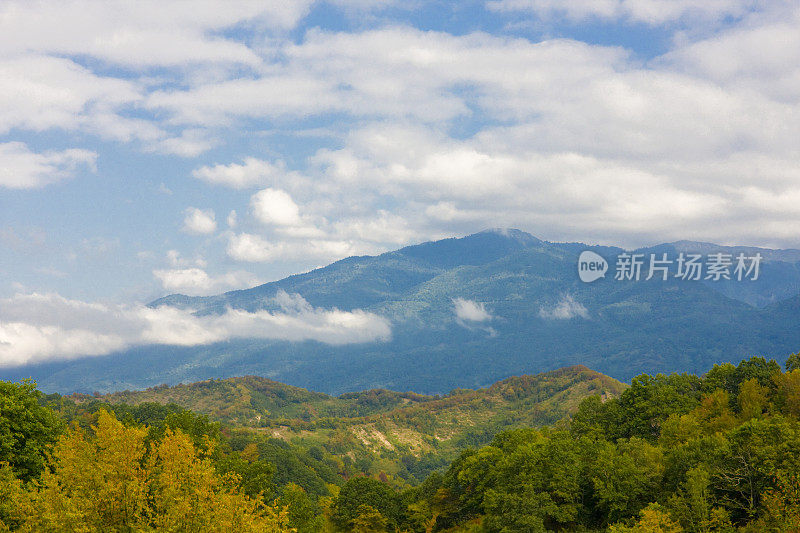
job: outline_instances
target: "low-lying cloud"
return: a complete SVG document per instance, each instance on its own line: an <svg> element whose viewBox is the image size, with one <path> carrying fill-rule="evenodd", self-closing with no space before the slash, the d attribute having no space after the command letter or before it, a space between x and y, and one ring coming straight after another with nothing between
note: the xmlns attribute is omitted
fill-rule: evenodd
<svg viewBox="0 0 800 533"><path fill-rule="evenodd" d="M578 302L570 295L564 295L561 300L551 307L541 307L539 313L540 318L550 319L563 320L579 317L589 319L589 313L585 306Z"/></svg>
<svg viewBox="0 0 800 533"><path fill-rule="evenodd" d="M484 304L470 300L461 298L455 298L453 301L455 314L458 320L474 323L490 321L493 317L486 309Z"/></svg>
<svg viewBox="0 0 800 533"><path fill-rule="evenodd" d="M248 312L231 308L221 315L195 316L192 311L166 306L151 308L141 305L127 306L90 303L67 299L55 294L39 294L17 295L0 301L0 366L11 366L103 355L138 345L159 344L186 346L202 345L238 338L251 338L296 341L312 340L332 345L384 341L391 337L391 326L386 318L361 310L347 311L315 308L300 296L279 292L272 301L280 310Z"/></svg>

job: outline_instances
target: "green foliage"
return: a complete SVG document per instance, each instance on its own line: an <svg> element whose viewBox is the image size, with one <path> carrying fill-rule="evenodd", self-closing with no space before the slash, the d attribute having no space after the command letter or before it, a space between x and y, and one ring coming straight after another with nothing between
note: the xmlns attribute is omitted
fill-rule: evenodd
<svg viewBox="0 0 800 533"><path fill-rule="evenodd" d="M0 463L7 463L17 476L25 482L37 476L42 472L45 462L45 457L56 441L64 425L55 416L52 411L38 404L41 394L36 388L35 383L28 381L17 383L0 381Z"/></svg>
<svg viewBox="0 0 800 533"><path fill-rule="evenodd" d="M293 483L289 483L283 489L282 495L278 498L277 503L278 507L288 509L288 523L290 527L295 529L299 533L314 533L323 530L325 520L321 513L320 507L316 501L310 497L306 491L298 485Z"/></svg>
<svg viewBox="0 0 800 533"><path fill-rule="evenodd" d="M344 532L354 530L356 526L361 527L363 531L369 531L366 527L370 524L374 525L380 521L390 532L396 530L398 525L406 521L405 510L400 494L386 484L374 479L361 477L349 480L342 488L334 503L332 519L335 526ZM376 512L386 521L382 522Z"/></svg>
<svg viewBox="0 0 800 533"><path fill-rule="evenodd" d="M0 462L0 529L52 529L119 530L124 523L135 529L170 529L189 522L195 530L222 530L213 524L226 523L231 530L252 530L270 523L266 530L392 532L491 532L582 531L692 533L800 530L800 368L782 372L774 362L758 357L733 365L717 365L701 378L687 374L639 376L618 397L603 389L603 381L581 369L510 379L480 391L461 390L447 396L416 401L413 395L371 391L343 399L381 411L400 398L404 406L364 417L326 420L326 427L311 427L320 419L291 420L301 427L233 428L171 404L108 405L96 397L76 403L60 397L40 398L31 385L12 385L22 420L33 410L57 429L61 424L45 404L53 406L72 426L48 455L46 445L37 455L46 467L38 479ZM528 420L538 420L558 400L576 408L573 416L547 427L513 427ZM461 444L473 438L480 446L461 450L442 447L440 434L472 423L473 431L461 433ZM400 434L429 439L413 447L397 439ZM445 469L425 474L442 466L449 452L453 458Z"/></svg>
<svg viewBox="0 0 800 533"><path fill-rule="evenodd" d="M786 372L790 372L794 370L800 369L800 352L796 353L790 354L785 363Z"/></svg>
<svg viewBox="0 0 800 533"><path fill-rule="evenodd" d="M800 411L800 370L783 374L774 362L755 357L735 365L718 365L703 378L685 374L639 376L617 399L585 398L566 429L516 430L499 433L487 447L463 452L444 474L431 479L426 491L413 492L412 519L406 527L434 531L574 531L607 529L618 532L676 532L789 531L800 525Z"/></svg>

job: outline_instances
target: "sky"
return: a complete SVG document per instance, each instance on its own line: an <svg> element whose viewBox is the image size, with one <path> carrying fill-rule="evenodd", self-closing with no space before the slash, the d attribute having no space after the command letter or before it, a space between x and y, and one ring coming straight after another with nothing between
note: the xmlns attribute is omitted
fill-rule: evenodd
<svg viewBox="0 0 800 533"><path fill-rule="evenodd" d="M13 309L40 296L57 308L61 302L128 310L169 293L204 295L257 285L353 255L375 254L427 240L464 235L492 227L517 227L544 239L637 247L682 239L800 249L800 6L792 1L720 0L495 0L484 2L371 2L359 0L272 2L5 2L0 7L0 337Z"/></svg>

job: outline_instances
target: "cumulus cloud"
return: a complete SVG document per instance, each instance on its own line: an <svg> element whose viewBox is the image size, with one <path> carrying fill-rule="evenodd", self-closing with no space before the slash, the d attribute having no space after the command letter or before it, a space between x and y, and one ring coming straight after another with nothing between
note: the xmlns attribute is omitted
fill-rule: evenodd
<svg viewBox="0 0 800 533"><path fill-rule="evenodd" d="M591 240L630 246L687 238L730 242L733 234L743 242L797 244L790 229L800 221L800 208L779 209L767 198L792 198L800 194L797 153L791 140L800 137L800 71L790 47L792 22L761 23L757 21L681 47L646 64L619 47L599 46L563 39L535 42L477 34L457 36L408 28L389 28L352 34L315 31L285 50L285 61L260 79L238 80L161 94L167 109L178 120L207 124L245 117L295 117L332 112L379 118L349 132L338 149L322 148L311 160L309 179L267 166L269 189L263 205L275 206L275 216L254 198L253 213L285 237L310 237L379 244L372 249L497 225L546 229L548 238ZM485 126L473 137L453 139L441 125L473 109L504 122L503 126ZM232 172L231 184L255 184L261 163L247 161L213 169L222 175ZM262 90L277 79L298 84L297 90L265 99ZM758 50L759 34L770 44L770 60L762 62L746 50ZM787 15L794 22L800 11Z"/></svg>
<svg viewBox="0 0 800 533"><path fill-rule="evenodd" d="M165 67L182 67L187 64L220 63L259 64L259 57L243 43L222 37L221 30L248 22L258 23L262 29L290 29L308 11L311 1L257 3L246 1L206 1L194 3L190 8L181 3L167 5L153 0L135 2L115 1L87 3L76 0L44 4L13 0L4 2L0 14L0 46L5 52L32 51L57 55L75 55L90 56L107 63L136 68Z"/></svg>
<svg viewBox="0 0 800 533"><path fill-rule="evenodd" d="M578 317L588 319L589 315L588 311L582 304L575 300L573 296L566 294L553 307L541 307L539 313L540 318L559 320L565 320Z"/></svg>
<svg viewBox="0 0 800 533"><path fill-rule="evenodd" d="M213 233L217 229L217 224L215 218L215 213L210 209L203 210L189 206L184 212L185 216L184 221L183 230L188 233L200 235Z"/></svg>
<svg viewBox="0 0 800 533"><path fill-rule="evenodd" d="M248 288L259 284L259 279L254 275L245 271L235 271L216 276L210 276L203 268L194 267L190 268L164 269L157 269L153 271L154 276L161 282L163 288L168 291L194 296L214 294L234 289Z"/></svg>
<svg viewBox="0 0 800 533"><path fill-rule="evenodd" d="M66 58L25 55L0 57L0 133L6 133L15 128L33 131L41 131L53 128L68 130L82 130L108 138L127 142L133 139L152 141L166 135L161 127L146 120L123 117L120 113L121 108L139 101L143 90L133 81L100 76Z"/></svg>
<svg viewBox="0 0 800 533"><path fill-rule="evenodd" d="M364 249L355 243L346 241L324 240L313 239L269 241L258 235L245 233L231 235L228 241L227 250L228 256L237 261L254 262L293 261L301 260L318 262L323 261L329 261L353 255L365 254Z"/></svg>
<svg viewBox="0 0 800 533"><path fill-rule="evenodd" d="M0 6L0 121L0 134L16 128L37 132L52 128L81 131L122 142L138 141L144 150L192 157L210 148L216 143L199 128L177 129L153 116L132 117L130 111L138 107L152 88L177 81L190 84L217 79L244 69L257 69L262 63L261 56L244 42L224 36L226 28L247 25L257 27L264 36L292 28L308 11L312 1L257 3L242 1L227 2L211 0L195 3L188 10L184 4L165 5L154 1L131 2L117 1L89 3L73 0L53 4L10 0ZM127 70L126 76L116 76L109 74L109 66ZM75 58L88 59L96 68L88 68ZM157 76L142 74L160 68Z"/></svg>
<svg viewBox="0 0 800 533"><path fill-rule="evenodd" d="M204 2L191 9L159 6L160 17L152 18L153 3L101 4L4 2L0 14L0 133L67 131L130 143L147 151L191 157L219 143L235 158L194 167L193 178L205 183L254 192L248 212L260 225L247 220L246 197L236 206L241 218L222 239L230 259L249 262L306 261L309 266L356 253L377 253L398 245L497 226L532 228L550 240L582 240L633 247L660 241L686 239L797 247L800 216L800 162L795 139L800 138L800 10L791 2L660 0L498 0L489 8L515 17L527 12L546 26L548 17L573 21L599 19L625 32L625 24L660 26L655 33L672 32L665 55L648 59L647 52L562 38L514 37L507 33L423 31L409 26L387 25L353 31L294 28L309 10L309 2L258 4ZM28 167L71 171L69 162L40 162ZM253 132L253 139L280 138L279 142L240 143L240 131ZM23 183L49 183L59 174L45 171ZM694 20L704 22L704 30L692 32ZM314 142L294 142L302 136L314 136Z"/></svg>
<svg viewBox="0 0 800 533"><path fill-rule="evenodd" d="M256 262L264 262L278 259L282 250L279 245L272 244L266 241L261 237L257 235L245 233L231 235L227 248L227 253L231 258L239 261Z"/></svg>
<svg viewBox="0 0 800 533"><path fill-rule="evenodd" d="M251 338L296 341L312 340L334 345L382 341L390 339L391 327L387 320L377 315L360 310L348 311L315 308L298 295L278 293L273 300L280 310L249 312L229 308L224 314L198 317L189 311L168 307L150 308L143 306L117 306L66 299L58 295L33 293L0 300L0 366L11 366L102 355L137 345L158 344L189 346L208 344L236 338Z"/></svg>
<svg viewBox="0 0 800 533"><path fill-rule="evenodd" d="M485 304L462 298L455 298L453 301L455 314L458 320L475 323L484 322L492 320L492 316L485 308Z"/></svg>
<svg viewBox="0 0 800 533"><path fill-rule="evenodd" d="M15 189L22 189L39 188L55 182L73 177L82 170L95 171L97 155L94 151L78 149L70 149L62 151L50 151L42 153L32 152L25 143L17 142L0 143L0 187Z"/></svg>
<svg viewBox="0 0 800 533"><path fill-rule="evenodd" d="M222 185L237 189L242 189L261 185L265 185L274 181L280 176L286 172L282 161L275 164L252 157L244 158L243 164L231 163L227 165L221 164L200 167L192 172L193 177L211 184Z"/></svg>
<svg viewBox="0 0 800 533"><path fill-rule="evenodd" d="M299 208L288 193L282 190L267 188L253 195L251 199L251 206L254 216L261 222L265 224L280 226L296 226L301 224L301 220Z"/></svg>

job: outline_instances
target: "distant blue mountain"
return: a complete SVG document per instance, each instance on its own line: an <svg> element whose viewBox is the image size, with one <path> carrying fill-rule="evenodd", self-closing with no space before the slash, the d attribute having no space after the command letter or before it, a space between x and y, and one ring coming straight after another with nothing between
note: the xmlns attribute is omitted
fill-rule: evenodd
<svg viewBox="0 0 800 533"><path fill-rule="evenodd" d="M685 281L670 275L669 280L616 281L613 270L622 248L545 242L519 230L490 230L468 236L425 243L376 256L351 257L313 271L249 289L209 297L167 296L149 305L186 307L200 314L222 313L229 308L249 310L278 309L273 297L280 291L300 295L315 307L366 310L389 318L393 330L392 341L340 346L319 343L242 340L197 347L146 346L111 355L2 371L3 379L33 376L44 391L108 391L251 374L266 376L290 384L331 393L381 387L430 393L445 392L457 387L481 387L512 375L535 373L580 363L624 381L640 373L683 371L702 373L714 364L761 354L780 359L800 349L800 250L770 250L681 241L634 251L648 256L652 253L674 257L681 253L763 255L759 281ZM582 284L577 275L578 255L588 249L606 258L610 269L605 278ZM459 297L482 304L492 318L478 323L457 318L453 301Z"/></svg>

